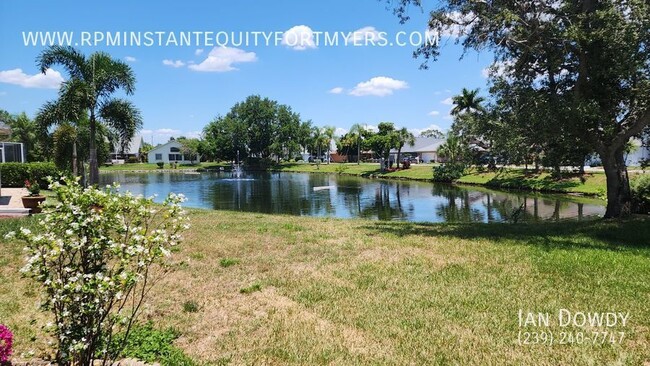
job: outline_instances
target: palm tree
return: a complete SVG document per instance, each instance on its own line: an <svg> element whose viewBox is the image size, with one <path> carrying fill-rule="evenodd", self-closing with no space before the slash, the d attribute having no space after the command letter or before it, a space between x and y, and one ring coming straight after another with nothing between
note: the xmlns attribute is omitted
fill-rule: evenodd
<svg viewBox="0 0 650 366"><path fill-rule="evenodd" d="M86 110L89 115L89 157L90 173L89 180L90 184L99 184L99 169L96 144L97 132L97 123L104 123L119 135L120 140L124 145L128 144L142 124L140 113L131 102L123 99L112 98L112 94L121 89L128 95L133 94L135 87L135 76L130 66L119 60L111 58L109 54L102 52L96 52L87 57L72 47L52 46L41 53L37 59L37 63L42 73L55 64L61 64L70 75L70 79L63 83L59 92L59 97L62 102L74 102L79 110Z"/></svg>
<svg viewBox="0 0 650 366"><path fill-rule="evenodd" d="M448 133L446 141L438 148L438 155L445 158L448 162L455 163L460 162L463 158L465 151L465 147L464 147L460 137L450 132Z"/></svg>
<svg viewBox="0 0 650 366"><path fill-rule="evenodd" d="M410 146L415 146L415 136L404 127L397 131L396 130L398 154L397 155L397 170L400 167L401 151L405 144L407 144Z"/></svg>
<svg viewBox="0 0 650 366"><path fill-rule="evenodd" d="M20 114L9 119L8 123L11 129L11 141L22 142L27 156L27 161L35 161L39 155L36 142L37 138L36 124L27 116L25 112L20 113Z"/></svg>
<svg viewBox="0 0 650 366"><path fill-rule="evenodd" d="M47 131L52 125L64 126L69 133L66 134L71 141L72 145L72 172L74 176L78 176L77 135L78 126L82 118L81 113L77 108L80 105L77 103L73 103L69 100L67 101L61 100L46 102L40 109L35 119L39 127L43 131Z"/></svg>
<svg viewBox="0 0 650 366"><path fill-rule="evenodd" d="M330 155L331 147L331 143L334 138L335 128L330 126L326 126L322 128L323 142L325 145L327 149L327 164L329 165L331 158L331 153Z"/></svg>
<svg viewBox="0 0 650 366"><path fill-rule="evenodd" d="M460 95L454 96L452 99L454 105L455 105L451 112L452 115L457 116L464 113L470 113L477 112L481 113L485 112L485 108L481 105L485 100L485 98L478 96L479 89L470 90L463 88Z"/></svg>
<svg viewBox="0 0 650 366"><path fill-rule="evenodd" d="M365 129L361 124L355 124L351 126L349 133L353 136L356 141L357 149L357 162L359 166L361 157L360 152L360 146L362 139L362 134Z"/></svg>

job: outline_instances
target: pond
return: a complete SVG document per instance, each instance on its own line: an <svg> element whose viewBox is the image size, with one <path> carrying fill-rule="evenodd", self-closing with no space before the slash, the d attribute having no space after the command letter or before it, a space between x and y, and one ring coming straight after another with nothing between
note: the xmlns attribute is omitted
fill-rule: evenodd
<svg viewBox="0 0 650 366"><path fill-rule="evenodd" d="M169 192L182 193L187 197L186 207L306 216L349 218L357 217L382 220L394 220L420 222L483 222L563 220L583 220L596 218L604 214L605 208L603 201L589 198L519 192L508 192L492 190L481 187L465 187L425 182L370 179L351 176L301 173L246 173L240 178L233 177L231 173L172 173L162 172L140 173L113 172L100 174L101 184L110 184L114 181L121 184L121 190L148 196L157 195L157 201L161 201Z"/></svg>

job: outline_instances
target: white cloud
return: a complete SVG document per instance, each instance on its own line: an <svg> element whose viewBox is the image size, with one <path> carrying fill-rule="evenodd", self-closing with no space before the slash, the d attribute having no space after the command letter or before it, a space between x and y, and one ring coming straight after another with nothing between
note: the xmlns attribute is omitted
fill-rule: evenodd
<svg viewBox="0 0 650 366"><path fill-rule="evenodd" d="M180 135L181 130L166 128L162 128L154 131L155 134L160 135L165 135L169 136L174 135Z"/></svg>
<svg viewBox="0 0 650 366"><path fill-rule="evenodd" d="M182 135L188 138L195 138L200 139L202 136L202 131L189 131L185 133Z"/></svg>
<svg viewBox="0 0 650 366"><path fill-rule="evenodd" d="M28 88L58 89L64 80L60 73L52 69L47 69L45 74L39 73L32 75L27 75L19 68L0 72L0 82L17 85Z"/></svg>
<svg viewBox="0 0 650 366"><path fill-rule="evenodd" d="M294 50L302 51L304 50L317 48L314 38L314 34L312 29L305 25L298 25L300 26L295 26L288 30L283 33L281 44L286 46Z"/></svg>
<svg viewBox="0 0 650 366"><path fill-rule="evenodd" d="M356 46L364 46L376 44L380 41L380 33L373 26L367 26L354 31L344 37L346 44Z"/></svg>
<svg viewBox="0 0 650 366"><path fill-rule="evenodd" d="M147 129L142 129L141 131L140 129L140 134L143 135L151 135L153 134L153 130Z"/></svg>
<svg viewBox="0 0 650 366"><path fill-rule="evenodd" d="M408 84L404 81L394 79L387 77L381 76L379 77L374 77L368 81L357 84L349 93L350 95L359 96L365 96L370 95L384 97L382 96L392 95L395 90L398 90L408 88Z"/></svg>
<svg viewBox="0 0 650 366"><path fill-rule="evenodd" d="M257 62L257 55L253 52L247 52L241 49L228 47L215 47L210 52L205 60L199 64L189 66L189 68L196 71L209 72L224 72L238 70L232 65L238 63Z"/></svg>
<svg viewBox="0 0 650 366"><path fill-rule="evenodd" d="M345 90L341 87L336 87L334 88L330 90L329 89L329 93L334 94L340 94Z"/></svg>
<svg viewBox="0 0 650 366"><path fill-rule="evenodd" d="M124 59L125 61L130 62L132 63L137 61L137 59L135 57L131 56L125 56Z"/></svg>
<svg viewBox="0 0 650 366"><path fill-rule="evenodd" d="M440 114L440 112L438 111L431 111L431 112L427 114L430 116L439 116Z"/></svg>
<svg viewBox="0 0 650 366"><path fill-rule="evenodd" d="M417 137L421 135L422 132L429 130L437 130L443 133L444 135L444 130L439 126L435 124L432 124L427 127L421 129L415 128L413 128L409 129L409 133L410 132L415 136Z"/></svg>
<svg viewBox="0 0 650 366"><path fill-rule="evenodd" d="M456 23L446 29L444 29L441 35L449 37L456 38L462 37L468 35L472 27L474 22L478 21L478 17L471 12L463 16L460 12L455 11L445 14L449 19Z"/></svg>
<svg viewBox="0 0 650 366"><path fill-rule="evenodd" d="M499 61L494 63L490 66L486 68L482 69L482 75L485 79L491 76L498 77L502 77L514 66L514 62L510 61Z"/></svg>
<svg viewBox="0 0 650 366"><path fill-rule="evenodd" d="M340 137L348 133L348 129L337 127L334 133L335 137L336 136Z"/></svg>
<svg viewBox="0 0 650 366"><path fill-rule="evenodd" d="M185 64L183 61L179 60L173 61L175 60L172 60L166 59L162 61L163 65L169 66L175 68L179 68L185 66Z"/></svg>
<svg viewBox="0 0 650 366"><path fill-rule="evenodd" d="M453 105L453 99L450 97L445 99L444 100L440 102L445 105Z"/></svg>
<svg viewBox="0 0 650 366"><path fill-rule="evenodd" d="M196 49L194 53L195 53L196 57L197 56L201 55L204 51L204 49Z"/></svg>

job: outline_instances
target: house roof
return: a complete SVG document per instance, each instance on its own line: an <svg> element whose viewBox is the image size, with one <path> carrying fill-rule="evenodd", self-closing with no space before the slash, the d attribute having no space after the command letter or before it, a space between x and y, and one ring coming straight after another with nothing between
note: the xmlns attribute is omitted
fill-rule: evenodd
<svg viewBox="0 0 650 366"><path fill-rule="evenodd" d="M446 140L444 139L438 139L430 137L415 137L415 145L411 146L407 144L402 148L401 153L415 153L436 152L439 148ZM390 153L397 153L397 149L393 149Z"/></svg>
<svg viewBox="0 0 650 366"><path fill-rule="evenodd" d="M179 147L180 147L181 143L175 140L172 140L162 145L159 145L153 148L152 149L149 153L157 153L158 151L171 145L175 145Z"/></svg>
<svg viewBox="0 0 650 366"><path fill-rule="evenodd" d="M128 146L124 151L125 154L134 154L134 155L139 153L142 145L143 140L142 136L138 135L133 137ZM121 151L121 147L119 143L115 143L117 144L114 147L114 151Z"/></svg>

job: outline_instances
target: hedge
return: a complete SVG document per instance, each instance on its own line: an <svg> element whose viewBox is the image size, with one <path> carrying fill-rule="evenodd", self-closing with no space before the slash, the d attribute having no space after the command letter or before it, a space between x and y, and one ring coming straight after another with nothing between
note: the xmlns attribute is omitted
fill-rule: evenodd
<svg viewBox="0 0 650 366"><path fill-rule="evenodd" d="M25 180L36 181L42 187L47 187L48 183L46 177L50 176L55 177L59 176L60 174L54 163L46 162L36 162L32 163L0 163L1 182L3 187L23 187L25 184Z"/></svg>

